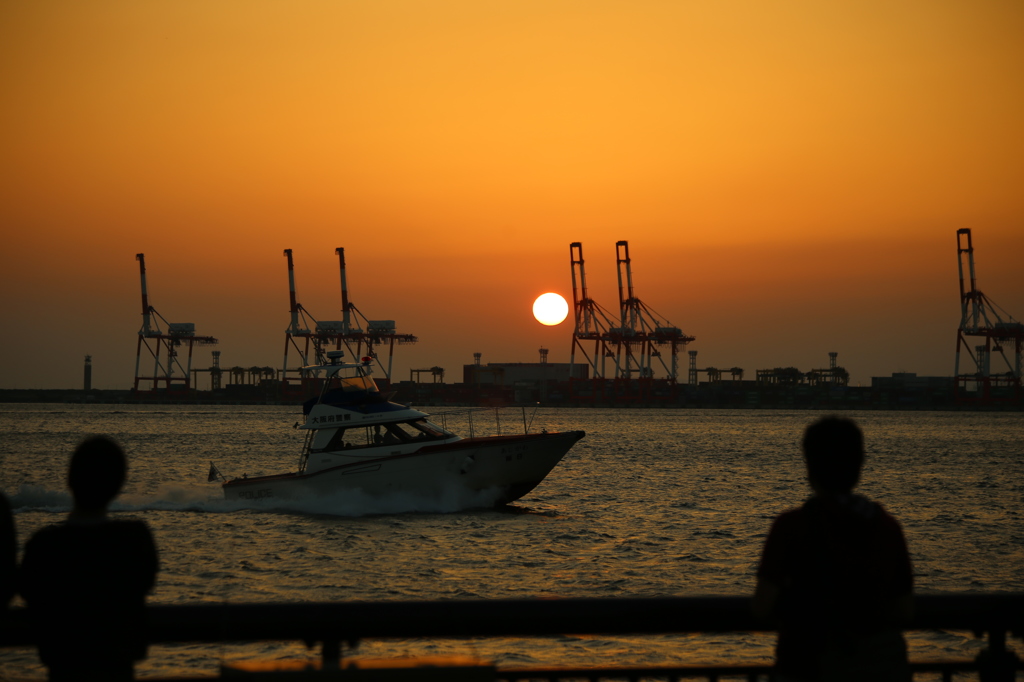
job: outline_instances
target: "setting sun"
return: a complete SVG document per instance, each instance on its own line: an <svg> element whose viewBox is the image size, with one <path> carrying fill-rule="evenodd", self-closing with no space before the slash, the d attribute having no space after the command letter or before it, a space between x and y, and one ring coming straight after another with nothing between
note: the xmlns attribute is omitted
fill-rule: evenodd
<svg viewBox="0 0 1024 682"><path fill-rule="evenodd" d="M535 318L544 325L552 326L557 325L564 321L568 314L568 305L565 299L561 295L554 293L545 293L537 298L533 305L533 313Z"/></svg>
<svg viewBox="0 0 1024 682"><path fill-rule="evenodd" d="M81 385L83 356L92 356L94 388L126 390L136 375L141 315L138 253L145 253L153 307L215 339L225 367L276 367L292 307L283 249L294 249L295 298L314 319L341 324L352 308L419 340L395 349L393 374L408 381L414 369L447 367L450 382L478 351L493 362L526 362L542 346L564 361L575 347L574 322L539 311L530 325L525 296L555 291L608 314L608 327L618 327L627 298L651 307L666 325L694 336L701 367L757 369L826 367L834 351L856 385L898 372L940 377L952 373L960 305L954 235L959 228L974 228L980 288L1018 319L1024 312L1023 229L1024 83L1024 2L812 2L545 2L483 3L470 1L354 3L333 1L177 3L94 0L87 3L0 2L0 61L5 105L0 112L0 224L5 228L0 273L8 314L24 331L0 335L3 388L60 389ZM198 349L192 367L209 383L214 347ZM338 247L346 248L349 302L340 300ZM73 334L43 333L54 310ZM632 263L616 254L619 240L630 242ZM566 251L578 241L587 252L584 263ZM893 345L894 334L922 340Z"/></svg>

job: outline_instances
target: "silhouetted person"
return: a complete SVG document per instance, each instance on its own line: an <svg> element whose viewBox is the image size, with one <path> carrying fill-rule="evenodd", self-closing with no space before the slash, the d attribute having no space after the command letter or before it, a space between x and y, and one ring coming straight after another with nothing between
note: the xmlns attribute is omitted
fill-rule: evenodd
<svg viewBox="0 0 1024 682"><path fill-rule="evenodd" d="M120 446L108 438L100 436L82 441L72 456L68 472L68 483L75 504L65 523L49 526L36 533L26 545L21 568L21 591L37 631L40 660L49 668L49 680L132 680L134 661L145 658L147 647L144 604L146 594L153 588L158 565L157 552L148 526L137 520L112 520L107 517L107 506L118 495L126 476L126 461Z"/></svg>
<svg viewBox="0 0 1024 682"><path fill-rule="evenodd" d="M16 550L17 544L12 512L7 497L0 492L0 614L6 611L12 598L16 591Z"/></svg>
<svg viewBox="0 0 1024 682"><path fill-rule="evenodd" d="M900 629L911 616L912 572L906 543L899 523L878 504L852 492L859 479L864 457L863 435L854 421L828 416L807 428L802 442L809 483L814 493L801 507L785 512L775 519L763 550L754 600L755 615L778 621L775 679L807 681L834 680L910 681L905 642Z"/></svg>

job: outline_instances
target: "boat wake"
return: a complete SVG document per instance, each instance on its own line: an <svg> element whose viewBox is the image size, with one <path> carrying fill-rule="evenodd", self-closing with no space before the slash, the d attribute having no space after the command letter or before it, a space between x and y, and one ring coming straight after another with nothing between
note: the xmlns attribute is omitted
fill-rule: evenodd
<svg viewBox="0 0 1024 682"><path fill-rule="evenodd" d="M174 511L208 513L229 513L251 511L351 517L405 513L452 513L471 509L492 508L502 493L500 488L472 491L459 487L442 490L430 495L405 492L373 496L350 490L298 500L272 499L254 500L226 500L221 495L219 486L189 485L167 483L160 485L154 494L122 494L110 506L111 512ZM14 513L33 512L67 513L72 507L71 495L65 490L57 491L30 484L23 484L9 499Z"/></svg>

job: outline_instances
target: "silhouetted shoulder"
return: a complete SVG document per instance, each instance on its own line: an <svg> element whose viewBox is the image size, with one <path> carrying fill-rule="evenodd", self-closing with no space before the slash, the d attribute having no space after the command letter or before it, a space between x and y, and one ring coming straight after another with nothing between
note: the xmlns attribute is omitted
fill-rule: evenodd
<svg viewBox="0 0 1024 682"><path fill-rule="evenodd" d="M99 523L67 523L49 526L36 533L26 545L22 566L22 593L28 603L61 601L84 604L100 598L118 601L141 601L154 585L158 566L157 550L151 533L145 523L135 520L109 520Z"/></svg>
<svg viewBox="0 0 1024 682"><path fill-rule="evenodd" d="M144 597L154 587L158 566L157 549L146 523L133 520L105 520L100 522L72 522L46 527L35 534L26 545L21 568L21 591L38 632L40 658L49 666L72 660L85 662L103 659L132 661L142 659L146 653Z"/></svg>
<svg viewBox="0 0 1024 682"><path fill-rule="evenodd" d="M762 556L757 572L758 577L769 580L779 586L783 585L789 557L794 553L794 545L805 534L806 520L803 508L795 508L779 514L773 521L769 533L768 538L762 549Z"/></svg>
<svg viewBox="0 0 1024 682"><path fill-rule="evenodd" d="M12 512L7 497L0 493L0 611L6 609L16 590L16 548L17 544Z"/></svg>

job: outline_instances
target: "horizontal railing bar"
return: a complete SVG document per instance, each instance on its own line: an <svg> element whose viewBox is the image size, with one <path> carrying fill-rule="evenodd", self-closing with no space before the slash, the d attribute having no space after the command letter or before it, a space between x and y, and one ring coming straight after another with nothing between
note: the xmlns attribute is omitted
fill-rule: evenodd
<svg viewBox="0 0 1024 682"><path fill-rule="evenodd" d="M662 679L695 678L712 676L733 678L756 675L767 675L773 671L772 664L738 664L683 666L619 667L519 667L497 668L495 679L507 682L517 682L523 680L559 680L588 679L592 680L620 678L631 679ZM978 662L962 660L958 661L937 661L910 663L909 667L912 673L957 672L973 671L978 669Z"/></svg>
<svg viewBox="0 0 1024 682"><path fill-rule="evenodd" d="M159 605L147 606L150 642L202 642L292 640L319 641L355 641L360 639L417 638L538 637L566 634L630 634L711 633L774 630L773 625L753 618L748 597L668 597L662 598L542 599L524 600L380 601ZM905 629L947 629L1024 634L1024 592L916 595L915 615ZM33 643L26 611L14 608L6 617L0 617L0 647Z"/></svg>
<svg viewBox="0 0 1024 682"><path fill-rule="evenodd" d="M682 680L767 680L773 671L772 664L758 665L741 665L650 667L519 668L495 668L493 676L494 682L576 682L583 680L591 682L628 680L632 682L646 681L671 682ZM977 672L981 669L976 661L911 663L909 667L912 675L940 673L945 681L952 678L953 673ZM337 680L356 679L369 679L359 676L360 670L353 674L347 671L323 673L284 673L281 678L294 679L333 679ZM148 682L198 682L221 678L200 677L172 677L146 678ZM388 677L379 675L376 679L400 680L409 678L400 676ZM428 672L419 678L437 679Z"/></svg>
<svg viewBox="0 0 1024 682"><path fill-rule="evenodd" d="M771 665L676 666L604 668L600 667L564 668L557 667L539 668L497 668L495 678L508 682L516 682L522 680L552 680L624 678L629 679L672 679L716 676L721 677L736 677L768 674L772 669Z"/></svg>

